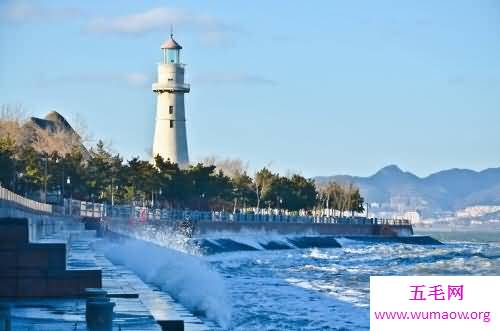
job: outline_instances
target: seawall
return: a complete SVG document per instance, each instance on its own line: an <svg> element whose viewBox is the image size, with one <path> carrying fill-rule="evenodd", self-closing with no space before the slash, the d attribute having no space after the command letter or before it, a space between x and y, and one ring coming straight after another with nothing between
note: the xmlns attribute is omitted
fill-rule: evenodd
<svg viewBox="0 0 500 331"><path fill-rule="evenodd" d="M411 225L354 224L347 224L260 222L190 221L157 221L139 222L131 220L107 218L103 224L107 235L116 238L135 238L167 246L189 252L205 254L212 254L236 251L270 250L306 248L320 247L325 248L342 248L340 237L367 243L396 243L426 245L440 245L440 242L428 236L413 236Z"/></svg>
<svg viewBox="0 0 500 331"><path fill-rule="evenodd" d="M198 236L221 232L221 233L230 232L238 233L243 232L272 232L284 235L291 234L305 234L340 236L372 236L395 237L404 237L413 235L413 230L411 225L406 225L372 224L368 222L364 224L347 224L337 223L333 224L325 223L286 223L278 222L274 223L268 222L226 222L198 221L192 223L192 230L193 236Z"/></svg>

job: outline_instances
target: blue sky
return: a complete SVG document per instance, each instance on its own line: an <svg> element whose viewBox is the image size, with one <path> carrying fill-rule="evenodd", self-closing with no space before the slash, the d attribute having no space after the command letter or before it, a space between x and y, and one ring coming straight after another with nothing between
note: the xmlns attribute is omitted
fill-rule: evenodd
<svg viewBox="0 0 500 331"><path fill-rule="evenodd" d="M192 87L186 98L188 141L192 161L215 155L248 161L252 169L269 164L280 172L297 171L307 176L337 174L369 175L387 164L394 164L422 176L441 169L453 167L479 169L500 166L500 2L496 0L344 1L139 1L131 0L109 1L2 1L0 5L0 104L22 104L33 116L42 116L50 110L57 110L69 119L78 116L83 118L93 136L112 142L114 149L126 157L137 155L147 158L152 142L155 113L155 96L151 90L161 53L159 46L168 37L170 24L174 25L176 39L183 45L182 61L187 64L187 80Z"/></svg>

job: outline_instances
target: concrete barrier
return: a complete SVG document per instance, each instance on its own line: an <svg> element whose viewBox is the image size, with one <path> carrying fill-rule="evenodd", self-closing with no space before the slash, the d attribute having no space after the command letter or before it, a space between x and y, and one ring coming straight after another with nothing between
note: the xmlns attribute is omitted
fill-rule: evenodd
<svg viewBox="0 0 500 331"><path fill-rule="evenodd" d="M334 235L338 236L351 235L394 236L411 236L413 232L411 225L399 225L377 224L345 224L337 223L333 224L323 223L291 223L269 222L223 222L199 221L194 223L194 235L204 235L209 233L226 232L232 232L236 233L244 231L265 232L273 232L281 234L305 234L328 235Z"/></svg>
<svg viewBox="0 0 500 331"><path fill-rule="evenodd" d="M107 301L91 301L87 303L86 310L86 322L88 331L112 331L113 327L113 311L115 303Z"/></svg>
<svg viewBox="0 0 500 331"><path fill-rule="evenodd" d="M182 320L165 320L163 321L157 321L158 325L159 324L162 329L162 331L184 331L184 321Z"/></svg>
<svg viewBox="0 0 500 331"><path fill-rule="evenodd" d="M0 303L0 331L11 331L11 308L9 304L4 303Z"/></svg>

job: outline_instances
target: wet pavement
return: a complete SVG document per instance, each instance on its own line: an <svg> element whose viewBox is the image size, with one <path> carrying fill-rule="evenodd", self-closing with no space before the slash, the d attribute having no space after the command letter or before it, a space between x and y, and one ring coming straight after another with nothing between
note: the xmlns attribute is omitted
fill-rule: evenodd
<svg viewBox="0 0 500 331"><path fill-rule="evenodd" d="M143 282L139 277L129 270L119 265L114 265L104 256L92 248L95 238L92 231L73 232L69 237L64 234L55 235L41 240L53 242L59 240L68 242L67 269L87 269L98 268L102 270L102 281L103 287L116 305L114 311L113 330L142 331L156 330L161 331L161 327L157 324L156 320L184 320L184 326L186 331L201 331L210 330L200 320L166 294ZM81 298L62 298L60 299L28 299L10 300L12 321L12 329L18 331L39 331L86 330L85 317L85 300Z"/></svg>

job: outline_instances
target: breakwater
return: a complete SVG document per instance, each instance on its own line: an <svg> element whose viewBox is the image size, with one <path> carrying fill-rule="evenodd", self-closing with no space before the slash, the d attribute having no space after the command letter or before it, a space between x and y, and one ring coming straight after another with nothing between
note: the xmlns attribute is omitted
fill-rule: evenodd
<svg viewBox="0 0 500 331"><path fill-rule="evenodd" d="M192 221L183 220L175 221L149 221L145 222L134 220L118 218L105 218L102 222L102 226L108 235L124 238L132 238L144 240L190 253L205 255L235 251L274 250L313 248L338 248L342 246L341 238L366 243L398 243L424 245L440 245L440 242L428 236L413 236L411 225L405 224L375 224L371 222L345 224L341 223L333 223L329 224L321 223L252 222Z"/></svg>

